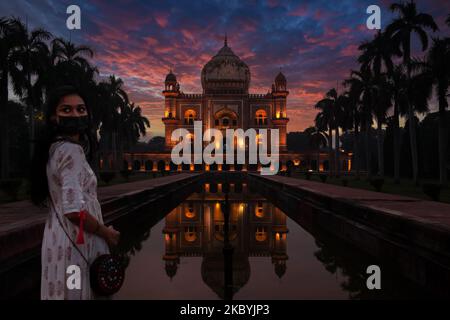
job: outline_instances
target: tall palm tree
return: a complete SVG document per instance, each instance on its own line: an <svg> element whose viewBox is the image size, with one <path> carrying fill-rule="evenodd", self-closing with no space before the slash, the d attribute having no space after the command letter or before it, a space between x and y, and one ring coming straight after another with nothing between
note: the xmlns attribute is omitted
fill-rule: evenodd
<svg viewBox="0 0 450 320"><path fill-rule="evenodd" d="M378 31L374 38L370 41L365 42L358 47L362 52L358 60L361 64L361 69L370 68L376 80L380 83L389 84L381 78L381 74L383 71L389 75L392 75L394 71L394 67L393 58L398 57L401 55L400 49L396 46L394 44L391 38L385 33ZM385 119L386 112L385 108L390 105L379 104L375 104L376 107L374 111L377 119L378 163L379 174L384 174L383 143L383 138L381 126ZM399 135L399 127L393 131L397 133ZM394 121L394 125L398 125L398 121ZM379 99L384 97L378 96Z"/></svg>
<svg viewBox="0 0 450 320"><path fill-rule="evenodd" d="M420 76L425 78L424 80L427 85L435 88L439 106L439 175L441 184L445 184L447 179L447 131L448 129L446 112L448 105L447 98L448 92L448 88L450 84L450 42L446 39L433 39L433 43L427 54L425 61L417 61L413 64L413 68L421 72Z"/></svg>
<svg viewBox="0 0 450 320"><path fill-rule="evenodd" d="M349 85L349 88L347 92L349 99L348 103L345 108L344 113L346 115L345 126L348 131L348 129L353 130L354 137L353 140L353 145L354 165L356 173L356 177L359 181L360 177L360 160L359 139L360 141L359 133L360 129L359 129L361 121L360 120L360 110L361 102L360 97L361 93L356 85L355 86ZM346 84L352 80L344 80L344 86L348 86Z"/></svg>
<svg viewBox="0 0 450 320"><path fill-rule="evenodd" d="M350 87L353 92L354 97L359 97L360 103L360 112L361 116L359 119L365 135L365 148L366 168L369 179L371 176L371 163L370 140L370 133L372 125L372 112L374 108L376 86L372 72L369 68L361 68L361 71L351 71L351 77L343 82L345 85Z"/></svg>
<svg viewBox="0 0 450 320"><path fill-rule="evenodd" d="M146 128L151 126L149 120L142 115L142 109L134 103L129 103L124 109L119 116L122 118L122 134L125 138L122 142L122 146L128 149L133 145L137 143L141 135L144 136L146 135Z"/></svg>
<svg viewBox="0 0 450 320"><path fill-rule="evenodd" d="M127 94L123 88L123 82L121 79L114 76L110 76L107 81L101 82L99 85L99 92L100 96L99 101L99 108L101 123L100 132L103 150L104 152L112 154L113 162L113 168L115 169L118 162L119 155L122 144L120 132L122 131L122 126L120 114L125 111L126 107L129 103L129 99Z"/></svg>
<svg viewBox="0 0 450 320"><path fill-rule="evenodd" d="M384 33L378 31L373 39L370 41L363 42L358 49L363 52L358 58L358 62L360 63L362 68L371 68L375 76L379 76L383 70L383 65L386 72L391 73L394 68L393 58L402 55L398 47L394 45L393 41Z"/></svg>
<svg viewBox="0 0 450 320"><path fill-rule="evenodd" d="M378 158L378 176L384 176L384 136L382 126L386 123L387 111L392 107L393 88L388 78L387 74L381 74L376 78L375 97L375 101L373 111L377 124L377 136Z"/></svg>
<svg viewBox="0 0 450 320"><path fill-rule="evenodd" d="M315 108L321 110L316 117L316 127L317 127L323 130L328 130L328 135L329 143L328 141L329 153L329 168L330 174L333 170L332 159L334 159L333 154L332 132L336 125L335 117L336 113L335 111L337 104L337 97L338 97L336 89L333 88L327 92L325 98L316 103Z"/></svg>
<svg viewBox="0 0 450 320"><path fill-rule="evenodd" d="M391 11L399 13L399 17L393 20L393 22L387 26L386 33L401 50L403 58L403 62L406 66L408 79L411 79L411 38L413 34L417 34L422 45L422 51L425 51L428 47L428 35L425 29L431 29L433 32L439 29L431 15L417 12L416 3L412 0L410 2L400 3L395 3L391 5ZM410 139L414 182L418 185L418 158L415 127L413 121L409 121ZM414 110L411 102L408 102L408 115L409 119L414 119Z"/></svg>
<svg viewBox="0 0 450 320"><path fill-rule="evenodd" d="M341 153L340 144L340 129L345 129L347 124L347 116L345 112L348 108L349 102L350 104L348 93L344 93L337 96L336 103L334 110L334 117L335 139L335 157L336 177L340 176L341 167L340 160L340 151Z"/></svg>
<svg viewBox="0 0 450 320"><path fill-rule="evenodd" d="M316 169L319 173L320 169L320 150L327 145L328 138L326 133L318 128L319 127L310 127L304 130L304 132L308 135L309 139L309 144L312 149L317 151L316 156Z"/></svg>
<svg viewBox="0 0 450 320"><path fill-rule="evenodd" d="M330 114L329 116L328 112L323 111L319 112L318 112L315 118L315 127L317 127L319 131L327 132L328 130L328 134L326 134L328 150L328 166L327 170L332 174L333 167L332 162L333 153L332 144L332 127L329 118Z"/></svg>
<svg viewBox="0 0 450 320"><path fill-rule="evenodd" d="M8 113L7 111L9 98L8 83L11 82L15 91L21 87L16 85L19 81L16 72L13 72L17 63L14 59L13 53L16 48L20 46L20 27L17 22L17 19L12 19L0 18L0 118L1 150L1 171L0 178L6 178L9 174L9 163L10 159L9 152L9 132Z"/></svg>
<svg viewBox="0 0 450 320"><path fill-rule="evenodd" d="M82 45L78 46L73 43L62 38L55 38L52 42L52 53L55 64L59 62L64 62L84 67L90 66L89 60L85 58L91 58L95 55L92 49L86 46Z"/></svg>
<svg viewBox="0 0 450 320"><path fill-rule="evenodd" d="M394 67L394 69L389 75L392 90L393 98L393 119L392 117L393 132L394 144L393 142L394 166L394 183L400 183L400 154L401 150L400 123L400 110L404 110L407 104L406 102L408 98L408 80L406 74L404 65L399 65Z"/></svg>
<svg viewBox="0 0 450 320"><path fill-rule="evenodd" d="M33 143L35 135L35 111L39 109L42 98L42 92L40 86L35 86L33 82L37 82L36 80L32 81L32 77L38 76L42 76L43 72L42 63L42 59L49 54L48 46L45 41L51 39L51 34L43 29L36 29L29 32L26 25L18 19L12 20L17 26L18 30L19 44L12 54L12 58L16 63L11 71L16 74L15 78L19 80L15 82L16 91L23 99L29 110L30 128L30 156L33 151Z"/></svg>

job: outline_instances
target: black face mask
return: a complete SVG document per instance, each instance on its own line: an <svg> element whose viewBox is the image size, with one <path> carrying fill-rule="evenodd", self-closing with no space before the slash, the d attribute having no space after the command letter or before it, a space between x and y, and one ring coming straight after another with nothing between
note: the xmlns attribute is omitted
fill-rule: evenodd
<svg viewBox="0 0 450 320"><path fill-rule="evenodd" d="M86 132L88 128L89 121L89 117L87 116L76 117L68 116L60 116L57 125L58 131L62 134L70 135L81 134Z"/></svg>

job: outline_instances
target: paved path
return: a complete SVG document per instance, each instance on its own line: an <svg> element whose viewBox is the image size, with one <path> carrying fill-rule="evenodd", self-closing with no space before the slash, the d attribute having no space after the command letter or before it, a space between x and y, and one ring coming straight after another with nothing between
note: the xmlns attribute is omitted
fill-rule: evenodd
<svg viewBox="0 0 450 320"><path fill-rule="evenodd" d="M353 201L359 204L373 209L382 211L408 219L434 224L442 228L450 230L450 204L390 194L359 189L317 182L294 178L279 176L264 176L264 178L270 180L290 186L300 188L304 190L309 191L321 196L340 200Z"/></svg>
<svg viewBox="0 0 450 320"><path fill-rule="evenodd" d="M45 221L48 209L40 209L35 206L28 200L14 202L0 205L0 237L8 233L16 231L18 229L26 228L37 223L41 223ZM151 189L183 180L188 177L192 177L194 174L186 173L172 175L145 180L102 187L98 189L98 198L101 203L108 200L118 197L125 194L129 194Z"/></svg>

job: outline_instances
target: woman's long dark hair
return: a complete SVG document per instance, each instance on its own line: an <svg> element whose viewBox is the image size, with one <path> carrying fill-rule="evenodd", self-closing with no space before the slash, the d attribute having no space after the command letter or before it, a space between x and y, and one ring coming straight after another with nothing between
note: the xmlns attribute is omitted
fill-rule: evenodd
<svg viewBox="0 0 450 320"><path fill-rule="evenodd" d="M50 92L47 99L46 108L45 125L40 136L35 145L30 174L31 187L30 191L31 201L38 206L46 206L49 195L49 190L46 169L49 158L49 150L52 143L58 140L59 133L54 118L56 115L56 109L63 97L70 95L77 95L81 97L85 103L89 118L89 126L87 131L84 135L80 135L80 144L85 147L86 157L91 161L97 145L97 140L93 131L92 118L92 114L88 102L80 91L74 87L70 86L63 86L57 88Z"/></svg>

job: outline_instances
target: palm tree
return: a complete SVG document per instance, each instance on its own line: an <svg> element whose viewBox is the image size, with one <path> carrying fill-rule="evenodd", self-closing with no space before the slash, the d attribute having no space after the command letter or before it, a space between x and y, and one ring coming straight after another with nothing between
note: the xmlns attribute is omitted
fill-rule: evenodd
<svg viewBox="0 0 450 320"><path fill-rule="evenodd" d="M345 124L346 130L353 130L354 137L353 140L353 148L354 160L356 175L356 177L359 181L360 177L360 159L359 142L360 136L359 138L360 116L360 107L361 103L360 96L361 94L358 90L357 86L351 86L347 92L349 100L344 110L344 114L346 115ZM346 83L351 80L344 80L344 86L346 86Z"/></svg>
<svg viewBox="0 0 450 320"><path fill-rule="evenodd" d="M123 87L123 82L121 79L111 75L108 80L99 84L99 110L101 122L100 132L103 150L108 153L112 153L113 161L113 168L116 168L119 156L119 149L122 145L120 132L122 131L122 125L120 115L125 109L129 102L128 96Z"/></svg>
<svg viewBox="0 0 450 320"><path fill-rule="evenodd" d="M15 78L18 79L15 83L16 91L23 99L29 110L30 128L30 155L33 151L33 144L35 133L35 112L39 107L42 100L42 91L40 87L33 84L32 80L32 76L42 76L43 72L42 61L49 53L48 47L45 41L51 39L51 34L43 29L36 29L30 32L28 31L27 26L23 24L20 20L14 18L13 22L18 27L19 44L12 54L12 59L16 62L11 72L15 73Z"/></svg>
<svg viewBox="0 0 450 320"><path fill-rule="evenodd" d="M57 38L52 41L52 55L54 60L54 64L63 62L82 67L90 67L90 62L85 58L91 58L95 55L91 48L82 45L78 46L71 42L72 41L67 41L62 38Z"/></svg>
<svg viewBox="0 0 450 320"><path fill-rule="evenodd" d="M315 120L316 126L322 130L328 130L328 135L329 143L328 141L329 153L329 169L330 173L333 171L332 166L333 153L332 142L332 132L336 125L335 117L336 113L335 110L337 106L337 91L333 88L327 92L325 98L316 103L315 108L321 110L317 115ZM335 168L336 170L339 168ZM338 149L338 143L337 146Z"/></svg>
<svg viewBox="0 0 450 320"><path fill-rule="evenodd" d="M390 81L392 89L394 107L392 123L393 127L393 135L394 141L393 145L394 163L394 183L400 183L400 159L401 143L399 119L400 119L400 109L404 110L408 96L408 80L406 75L404 65L399 65L394 68L393 72L389 74Z"/></svg>
<svg viewBox="0 0 450 320"><path fill-rule="evenodd" d="M389 36L385 33L378 31L373 40L364 43L359 46L359 48L362 52L358 60L361 64L361 69L370 68L376 80L381 84L388 85L386 81L380 79L383 69L388 75L392 75L394 71L394 67L393 58L401 55L399 48L395 45ZM384 175L383 142L383 136L381 126L385 120L386 112L385 107L389 107L391 105L379 104L375 104L376 107L374 111L377 119L378 161L379 174ZM397 123L397 129L393 130L399 135L398 121L394 121L394 127ZM397 150L396 152L397 156L397 161L399 161L399 155ZM379 96L377 97L383 100L383 97Z"/></svg>
<svg viewBox="0 0 450 320"><path fill-rule="evenodd" d="M0 18L0 114L1 152L1 178L6 178L9 174L9 163L10 159L9 154L9 132L8 113L7 111L9 98L8 89L8 83L10 79L15 91L19 90L20 86L17 85L18 81L18 73L13 71L17 62L14 59L13 53L16 48L20 46L20 27L17 22L17 19L12 19Z"/></svg>
<svg viewBox="0 0 450 320"><path fill-rule="evenodd" d="M362 52L358 59L358 61L361 65L362 68L370 68L373 72L375 76L379 76L381 74L384 64L384 68L386 72L391 73L394 68L393 57L402 55L400 51L394 44L390 38L384 33L378 31L374 38L370 41L363 42L358 49Z"/></svg>
<svg viewBox="0 0 450 320"><path fill-rule="evenodd" d="M129 103L120 114L122 126L122 134L125 138L122 142L122 147L128 149L133 145L137 143L141 135L144 136L146 135L146 128L150 127L150 123L148 119L142 116L142 109L134 103Z"/></svg>
<svg viewBox="0 0 450 320"><path fill-rule="evenodd" d="M370 133L372 125L372 111L374 110L375 94L376 86L372 72L369 68L363 68L359 71L352 71L350 78L344 81L344 85L350 86L354 100L359 98L360 104L360 111L361 116L359 120L365 134L365 148L366 168L369 179L371 176L371 163L370 140Z"/></svg>
<svg viewBox="0 0 450 320"><path fill-rule="evenodd" d="M373 112L377 122L377 136L378 158L378 176L384 176L384 136L383 132L382 127L386 122L387 111L391 108L392 104L393 89L386 74L378 75L375 91L375 102Z"/></svg>
<svg viewBox="0 0 450 320"><path fill-rule="evenodd" d="M447 98L448 90L450 83L450 42L446 39L433 39L433 43L426 57L426 61L416 61L412 66L414 70L420 71L419 77L423 78L430 91L430 87L435 87L439 106L439 170L440 182L445 185L447 178L447 162L447 123L446 110L448 106Z"/></svg>
<svg viewBox="0 0 450 320"><path fill-rule="evenodd" d="M428 46L428 36L425 29L431 29L433 32L439 29L431 15L422 13L418 13L415 2L412 0L410 2L400 3L395 3L391 5L391 11L399 13L400 17L396 18L392 23L387 26L386 33L392 40L396 46L401 49L403 60L407 70L407 75L408 79L411 79L411 38L412 34L417 34L422 45L422 51L426 50ZM414 182L418 185L418 159L415 128L413 121L409 121L410 139ZM408 101L408 115L409 119L414 119L414 112L412 103Z"/></svg>
<svg viewBox="0 0 450 320"><path fill-rule="evenodd" d="M345 93L338 96L336 100L336 104L334 110L334 116L335 138L335 159L336 173L336 177L339 177L341 169L340 158L340 129L345 129L347 125L347 116L345 112L350 102L347 93Z"/></svg>
<svg viewBox="0 0 450 320"><path fill-rule="evenodd" d="M327 143L328 138L326 133L318 128L319 127L310 127L304 130L304 132L308 135L309 139L309 143L312 148L317 150L316 159L316 169L318 173L320 170L320 149L328 144Z"/></svg>
<svg viewBox="0 0 450 320"><path fill-rule="evenodd" d="M324 132L328 131L327 139L328 151L328 170L331 175L332 171L332 161L331 163L333 149L332 151L332 129L329 118L330 115L325 111L321 111L316 114L315 121L315 127L319 130Z"/></svg>

